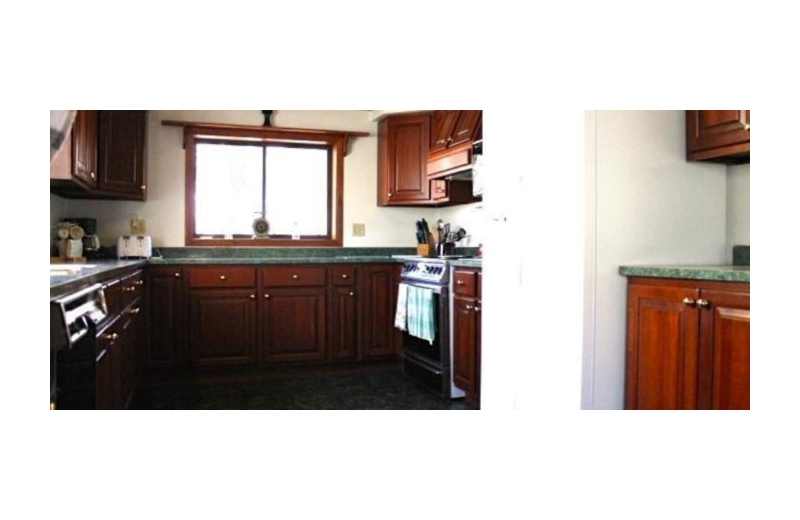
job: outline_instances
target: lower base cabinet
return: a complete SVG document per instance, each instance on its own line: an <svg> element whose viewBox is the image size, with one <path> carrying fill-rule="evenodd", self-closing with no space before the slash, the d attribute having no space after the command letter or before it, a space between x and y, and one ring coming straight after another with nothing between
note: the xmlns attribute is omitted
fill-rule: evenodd
<svg viewBox="0 0 800 520"><path fill-rule="evenodd" d="M189 348L192 366L240 365L255 362L256 328L256 301L255 291L250 289L209 289L207 290L190 290L189 295Z"/></svg>
<svg viewBox="0 0 800 520"><path fill-rule="evenodd" d="M326 288L322 287L293 287L265 288L261 302L260 321L262 333L262 357L265 362L325 360L326 354Z"/></svg>
<svg viewBox="0 0 800 520"><path fill-rule="evenodd" d="M749 339L750 321L749 284L730 282L705 282L631 277L628 289L628 317L626 373L626 409L749 409L750 378L749 367Z"/></svg>
<svg viewBox="0 0 800 520"><path fill-rule="evenodd" d="M474 269L459 269L454 272L455 286L453 300L453 383L465 392L465 400L470 403L478 405L480 401L481 331L482 283L482 272Z"/></svg>
<svg viewBox="0 0 800 520"><path fill-rule="evenodd" d="M114 322L104 328L97 336L97 355L95 363L95 389L97 409L125 409L130 405L139 377L139 355L143 346L141 331L143 324L141 309L138 300L121 312Z"/></svg>
<svg viewBox="0 0 800 520"><path fill-rule="evenodd" d="M331 289L329 330L330 338L330 358L334 360L343 360L354 359L358 356L359 332L359 306L355 286L336 286Z"/></svg>
<svg viewBox="0 0 800 520"><path fill-rule="evenodd" d="M394 327L394 321L396 309L398 271L396 263L385 265L368 265L363 268L363 286L362 290L363 298L364 326L361 357L365 359L382 358L395 356L401 347L402 339L401 332Z"/></svg>

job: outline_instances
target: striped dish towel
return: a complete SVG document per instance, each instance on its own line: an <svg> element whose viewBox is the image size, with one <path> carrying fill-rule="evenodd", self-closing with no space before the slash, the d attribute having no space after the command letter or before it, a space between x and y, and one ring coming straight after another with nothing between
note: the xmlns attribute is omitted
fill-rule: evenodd
<svg viewBox="0 0 800 520"><path fill-rule="evenodd" d="M407 312L408 334L427 341L432 344L435 337L435 310L433 290L410 286L407 288Z"/></svg>
<svg viewBox="0 0 800 520"><path fill-rule="evenodd" d="M403 331L407 331L407 304L408 284L400 283L398 289L398 298L395 319L395 327Z"/></svg>

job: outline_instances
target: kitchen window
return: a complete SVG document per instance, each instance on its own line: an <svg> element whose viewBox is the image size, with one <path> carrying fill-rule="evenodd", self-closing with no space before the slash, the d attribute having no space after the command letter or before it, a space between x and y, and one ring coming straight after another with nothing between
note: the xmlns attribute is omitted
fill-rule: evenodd
<svg viewBox="0 0 800 520"><path fill-rule="evenodd" d="M186 127L186 245L215 246L340 246L342 233L342 192L344 139L339 135L323 133L317 136L296 135L280 130L263 129L245 130L194 129ZM256 236L253 227L254 219L266 218L268 226L266 237Z"/></svg>

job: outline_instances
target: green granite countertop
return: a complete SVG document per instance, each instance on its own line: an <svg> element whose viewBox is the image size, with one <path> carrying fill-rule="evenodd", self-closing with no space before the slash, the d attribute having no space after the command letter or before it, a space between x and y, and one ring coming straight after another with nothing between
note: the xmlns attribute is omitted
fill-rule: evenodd
<svg viewBox="0 0 800 520"><path fill-rule="evenodd" d="M450 261L451 266L459 267L482 268L482 258L461 258L463 259L458 259Z"/></svg>
<svg viewBox="0 0 800 520"><path fill-rule="evenodd" d="M152 258L148 260L148 264L153 265L252 265L289 264L347 264L370 263L392 263L398 261L390 255L372 255L368 256L338 256L316 257L262 257L258 258L230 257L184 257Z"/></svg>
<svg viewBox="0 0 800 520"><path fill-rule="evenodd" d="M653 277L681 279L704 280L711 281L750 282L750 266L742 266L723 265L715 266L695 266L673 265L662 265L658 266L621 266L618 273L625 276Z"/></svg>

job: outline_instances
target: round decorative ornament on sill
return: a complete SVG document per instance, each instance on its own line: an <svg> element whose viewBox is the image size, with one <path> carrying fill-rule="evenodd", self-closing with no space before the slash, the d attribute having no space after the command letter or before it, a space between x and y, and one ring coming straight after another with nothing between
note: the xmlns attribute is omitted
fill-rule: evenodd
<svg viewBox="0 0 800 520"><path fill-rule="evenodd" d="M252 228L254 233L256 237L261 238L266 238L268 235L268 223L266 219L262 217L257 217L253 222Z"/></svg>

